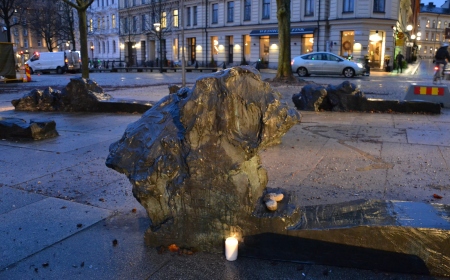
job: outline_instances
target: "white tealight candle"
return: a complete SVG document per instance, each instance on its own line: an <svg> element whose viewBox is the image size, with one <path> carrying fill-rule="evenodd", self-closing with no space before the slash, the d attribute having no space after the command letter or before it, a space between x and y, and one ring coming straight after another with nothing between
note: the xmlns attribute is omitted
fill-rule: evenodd
<svg viewBox="0 0 450 280"><path fill-rule="evenodd" d="M234 261L237 259L238 253L238 240L234 237L230 237L226 239L225 244L225 255L227 260L230 261Z"/></svg>

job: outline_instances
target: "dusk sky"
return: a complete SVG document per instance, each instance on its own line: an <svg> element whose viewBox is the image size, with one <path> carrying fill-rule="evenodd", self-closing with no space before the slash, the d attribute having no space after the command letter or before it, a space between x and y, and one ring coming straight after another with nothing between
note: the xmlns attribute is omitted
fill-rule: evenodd
<svg viewBox="0 0 450 280"><path fill-rule="evenodd" d="M445 0L421 0L421 4L422 3L426 5L430 2L432 2L438 7L439 7L445 3Z"/></svg>

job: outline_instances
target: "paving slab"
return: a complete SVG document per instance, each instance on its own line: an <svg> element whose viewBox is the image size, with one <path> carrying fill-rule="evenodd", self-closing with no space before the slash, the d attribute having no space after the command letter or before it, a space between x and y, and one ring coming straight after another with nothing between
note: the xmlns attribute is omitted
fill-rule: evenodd
<svg viewBox="0 0 450 280"><path fill-rule="evenodd" d="M40 200L4 214L0 215L0 238L2 242L0 245L1 258L0 263L0 270L5 268L58 242L94 224L110 215L110 211L60 199L50 197L45 199Z"/></svg>
<svg viewBox="0 0 450 280"><path fill-rule="evenodd" d="M24 191L4 186L0 186L0 214L6 214L11 211L15 210L46 198L45 196Z"/></svg>

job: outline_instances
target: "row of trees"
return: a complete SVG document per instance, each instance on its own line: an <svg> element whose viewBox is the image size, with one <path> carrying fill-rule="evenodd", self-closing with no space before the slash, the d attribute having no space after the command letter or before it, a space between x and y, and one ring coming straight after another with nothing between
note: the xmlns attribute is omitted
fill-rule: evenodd
<svg viewBox="0 0 450 280"><path fill-rule="evenodd" d="M78 30L80 33L80 46L83 68L82 75L85 79L89 77L88 60L87 35L88 29L86 11L95 0L44 0L40 1L34 0L0 0L0 18L3 19L6 29L8 41L11 42L11 28L20 25L27 27L37 35L43 37L50 52L55 47L63 42L71 41L73 45L73 49L76 49L75 31L76 19L78 17ZM278 72L276 78L289 80L293 77L290 67L290 37L289 33L290 27L290 0L277 0L277 14L279 25L280 46L279 65ZM162 16L161 5L159 1L159 12L154 14ZM155 34L161 41L162 37L162 31ZM160 24L167 24L164 18L160 18ZM74 8L77 12L77 17L74 16Z"/></svg>
<svg viewBox="0 0 450 280"><path fill-rule="evenodd" d="M77 20L74 10L69 4L62 0L45 0L41 1L31 0L0 0L0 18L4 21L6 29L8 42L11 42L11 33L15 26L17 28L20 26L32 32L36 36L44 39L48 50L52 51L60 45L69 41L71 42L74 50L76 49L76 39L77 28L76 24Z"/></svg>

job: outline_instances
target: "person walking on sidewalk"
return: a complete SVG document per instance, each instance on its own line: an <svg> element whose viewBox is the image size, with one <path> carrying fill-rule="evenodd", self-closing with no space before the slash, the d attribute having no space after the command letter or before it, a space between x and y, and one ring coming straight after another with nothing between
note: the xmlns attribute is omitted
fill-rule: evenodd
<svg viewBox="0 0 450 280"><path fill-rule="evenodd" d="M403 56L401 51L397 54L396 58L397 66L397 73L399 73L399 69L401 74L402 72L403 64L404 56Z"/></svg>

